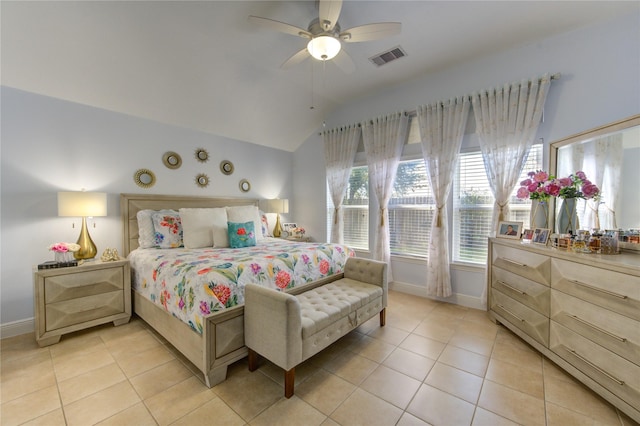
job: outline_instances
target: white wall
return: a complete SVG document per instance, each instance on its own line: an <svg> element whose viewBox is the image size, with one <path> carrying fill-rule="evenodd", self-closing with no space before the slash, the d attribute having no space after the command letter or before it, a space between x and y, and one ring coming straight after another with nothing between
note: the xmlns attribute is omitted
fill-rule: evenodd
<svg viewBox="0 0 640 426"><path fill-rule="evenodd" d="M575 31L516 49L480 59L444 71L427 74L420 78L354 101L341 107L325 120L327 129L357 122L401 110L414 110L419 105L438 101L522 79L541 75L546 72L562 74L561 80L553 81L546 103L544 122L540 127L537 137L544 139L546 157L550 142L585 130L640 113L640 15L634 14L600 25ZM318 234L326 232L325 218L326 204L323 182L326 178L324 171L317 163L319 158L323 158L323 147L321 139L313 134L294 155L294 175L296 196L303 186L318 194L311 204L305 205L304 223ZM480 307L480 297L485 281L484 268L471 268L454 264L452 271L453 302ZM425 263L392 258L392 265L396 288L415 294L426 295ZM465 137L466 143L475 138ZM319 169L318 174L309 173Z"/></svg>
<svg viewBox="0 0 640 426"><path fill-rule="evenodd" d="M32 267L53 257L46 247L58 241L75 242L79 234L80 219L57 217L57 192L80 190L108 192L108 217L95 218L96 228L90 227L90 233L98 248L99 254L107 247L116 247L122 254L122 227L119 204L119 193L181 194L209 196L227 196L251 198L292 198L292 153L124 115L9 88L1 87L2 114L1 181L0 323L6 333L9 324L29 322L33 316ZM148 168L156 174L157 182L151 189L142 189L134 184L133 175L138 168ZM183 159L182 167L171 171L162 164L162 154L169 150L177 152ZM235 172L227 177L219 171L219 162L226 159L234 162ZM197 162L193 154L197 148L207 148L211 159L206 163ZM203 189L195 185L196 173L207 173L211 185ZM238 183L244 177L253 185L249 193L240 193ZM289 217L295 218L295 207L291 206Z"/></svg>

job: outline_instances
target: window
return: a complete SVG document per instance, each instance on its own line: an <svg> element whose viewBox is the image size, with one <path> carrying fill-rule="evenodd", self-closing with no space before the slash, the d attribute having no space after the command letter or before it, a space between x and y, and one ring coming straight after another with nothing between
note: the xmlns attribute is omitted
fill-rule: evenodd
<svg viewBox="0 0 640 426"><path fill-rule="evenodd" d="M369 199L368 166L359 166L352 168L346 193L343 201L344 223L344 243L351 248L363 250L369 250ZM330 236L331 231L333 212L334 207L327 189L328 210L327 208L327 219L328 241Z"/></svg>
<svg viewBox="0 0 640 426"><path fill-rule="evenodd" d="M424 160L401 161L398 167L394 188L388 207L390 236L390 248L391 254L396 255L427 257L431 225L435 207L435 201L432 195L426 172Z"/></svg>
<svg viewBox="0 0 640 426"><path fill-rule="evenodd" d="M480 151L460 153L457 175L454 180L453 197L453 261L478 263L485 264L487 255L487 238L491 231L491 219L493 211L494 198L487 179L482 156ZM529 199L521 200L516 197L517 184L510 199L510 214L507 220L514 221L522 221L525 228L529 228L529 218L531 203ZM542 144L537 144L532 147L524 167L520 180L525 180L528 171L542 169Z"/></svg>

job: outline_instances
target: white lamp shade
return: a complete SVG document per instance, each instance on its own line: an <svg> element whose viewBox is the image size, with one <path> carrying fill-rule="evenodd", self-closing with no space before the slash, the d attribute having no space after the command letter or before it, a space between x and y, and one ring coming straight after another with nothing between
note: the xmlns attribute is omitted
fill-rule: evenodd
<svg viewBox="0 0 640 426"><path fill-rule="evenodd" d="M288 213L289 209L288 203L288 199L270 199L272 200L266 200L265 212L270 213L276 213L280 214L284 213Z"/></svg>
<svg viewBox="0 0 640 426"><path fill-rule="evenodd" d="M107 194L96 192L58 192L58 216L71 217L94 217L107 215Z"/></svg>
<svg viewBox="0 0 640 426"><path fill-rule="evenodd" d="M309 41L307 48L309 52L315 59L322 60L329 60L335 57L339 53L341 48L341 44L339 40L334 37L328 36L318 36Z"/></svg>

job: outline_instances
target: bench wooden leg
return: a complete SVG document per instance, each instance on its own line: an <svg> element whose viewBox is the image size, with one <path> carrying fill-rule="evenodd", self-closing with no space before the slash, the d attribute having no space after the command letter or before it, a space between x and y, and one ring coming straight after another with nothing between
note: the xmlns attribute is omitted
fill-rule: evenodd
<svg viewBox="0 0 640 426"><path fill-rule="evenodd" d="M385 326L386 322L386 308L383 308L380 312L379 316L380 318L380 327Z"/></svg>
<svg viewBox="0 0 640 426"><path fill-rule="evenodd" d="M259 355L253 350L248 348L248 367L249 371L253 372L254 371L258 368L258 359Z"/></svg>
<svg viewBox="0 0 640 426"><path fill-rule="evenodd" d="M284 394L287 399L294 395L295 370L295 367L294 367L284 373L284 378L285 382L284 386L285 390Z"/></svg>

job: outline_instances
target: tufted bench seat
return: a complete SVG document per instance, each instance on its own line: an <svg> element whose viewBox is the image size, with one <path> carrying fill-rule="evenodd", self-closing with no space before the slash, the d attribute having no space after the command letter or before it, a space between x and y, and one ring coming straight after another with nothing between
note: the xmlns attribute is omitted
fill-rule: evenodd
<svg viewBox="0 0 640 426"><path fill-rule="evenodd" d="M379 313L381 327L385 325L385 310L387 303L387 292L386 263L358 258L349 258L345 264L344 273L332 276L329 282L312 283L295 289L296 294L281 292L255 285L246 285L245 290L244 325L245 329L245 343L249 351L249 371L255 371L259 354L285 370L285 397L290 398L294 392L295 366L314 355L374 316Z"/></svg>

